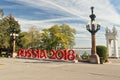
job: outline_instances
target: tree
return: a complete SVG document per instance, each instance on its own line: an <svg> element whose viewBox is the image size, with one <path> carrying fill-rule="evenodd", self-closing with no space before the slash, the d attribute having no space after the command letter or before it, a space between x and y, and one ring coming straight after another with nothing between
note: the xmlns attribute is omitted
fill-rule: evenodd
<svg viewBox="0 0 120 80"><path fill-rule="evenodd" d="M29 28L28 32L22 32L20 35L22 36L21 40L21 44L20 42L22 48L36 48L40 47L41 34L39 30L34 26L33 26Z"/></svg>
<svg viewBox="0 0 120 80"><path fill-rule="evenodd" d="M63 24L59 27L61 27L61 34L62 32L65 36L62 37L66 37L65 41L63 42L67 42L65 44L69 47L67 48L72 48L75 44L74 39L76 38L74 36L76 32L76 30L72 28L68 25L67 24Z"/></svg>
<svg viewBox="0 0 120 80"><path fill-rule="evenodd" d="M31 41L30 46L34 48L37 47L39 47L41 36L41 34L39 30L34 26L32 26L29 30L29 32L28 30L29 36Z"/></svg>
<svg viewBox="0 0 120 80"><path fill-rule="evenodd" d="M74 39L75 29L70 28L69 25L63 24L61 26L55 25L50 28L46 29L43 30L42 38L43 46L46 50L47 50L56 49L54 50L59 49L67 49L72 48L75 43L74 44Z"/></svg>
<svg viewBox="0 0 120 80"><path fill-rule="evenodd" d="M28 32L21 32L19 35L19 40L16 42L20 44L17 45L21 46L18 48L28 48L29 40L27 36L28 34Z"/></svg>
<svg viewBox="0 0 120 80"><path fill-rule="evenodd" d="M60 25L55 25L49 28L43 29L42 33L34 26L31 27L28 31L29 32L24 32L20 33L21 38L21 42L18 43L20 43L22 48L35 48L46 49L48 51L52 49L56 50L59 49L69 49L73 47L75 43L74 44L74 39L75 29L69 27L69 25L63 24L62 25L58 26Z"/></svg>
<svg viewBox="0 0 120 80"><path fill-rule="evenodd" d="M14 17L10 14L11 15L9 15L5 17L0 20L0 33L1 37L0 40L1 42L0 43L1 47L6 47L7 48L12 46L12 44L11 44L13 39L14 38L10 37L10 35L14 28L15 33L19 34L21 30L20 31L20 26L18 22L19 21L16 21Z"/></svg>

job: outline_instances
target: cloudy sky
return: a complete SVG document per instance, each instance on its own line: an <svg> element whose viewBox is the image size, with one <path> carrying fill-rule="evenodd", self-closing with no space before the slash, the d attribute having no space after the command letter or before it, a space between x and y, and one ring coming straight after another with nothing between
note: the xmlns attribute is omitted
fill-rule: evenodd
<svg viewBox="0 0 120 80"><path fill-rule="evenodd" d="M58 25L65 23L70 25L71 27L76 29L77 33L75 36L75 40L76 44L75 47L91 47L91 35L86 29L86 23L89 22L90 22L90 20L89 16L91 13L90 7L92 6L96 7L94 8L94 12L96 16L96 22L100 22L101 23L101 27L100 31L98 31L96 35L97 45L106 45L105 33L105 29L107 25L111 30L114 25L118 31L118 37L120 34L119 35L120 29L120 0L0 0L0 8L4 10L5 16L6 16L11 13L16 19L20 24L21 26L22 31L26 31L32 26L36 26L40 31L41 29L49 27L55 24L60 24ZM120 38L119 41L119 47L120 45Z"/></svg>

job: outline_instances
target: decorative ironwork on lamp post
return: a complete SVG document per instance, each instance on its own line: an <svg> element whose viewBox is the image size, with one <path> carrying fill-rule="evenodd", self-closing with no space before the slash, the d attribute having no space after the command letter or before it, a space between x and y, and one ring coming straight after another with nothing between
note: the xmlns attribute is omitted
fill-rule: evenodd
<svg viewBox="0 0 120 80"><path fill-rule="evenodd" d="M91 52L90 61L92 63L99 63L100 61L99 62L99 57L96 52L96 39L95 35L98 30L100 30L100 24L96 23L95 22L96 15L92 13L94 12L93 11L94 7L91 7L91 15L89 16L91 20L91 21L90 25L89 22L86 26L86 28L91 34L92 39L91 37L92 41L92 48ZM91 26L91 27L90 28L90 26Z"/></svg>

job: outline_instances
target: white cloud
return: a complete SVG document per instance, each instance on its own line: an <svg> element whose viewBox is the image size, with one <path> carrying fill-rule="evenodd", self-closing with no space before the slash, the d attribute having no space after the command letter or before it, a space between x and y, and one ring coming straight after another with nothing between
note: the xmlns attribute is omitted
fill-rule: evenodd
<svg viewBox="0 0 120 80"><path fill-rule="evenodd" d="M20 8L22 6L16 5L2 5L0 6L4 9L13 9Z"/></svg>
<svg viewBox="0 0 120 80"><path fill-rule="evenodd" d="M95 10L94 11L97 17L96 19L100 21L101 23L106 24L104 23L116 24L120 25L120 17L116 10L115 9L112 5L109 0L33 0L35 1L31 0L17 0L16 2L23 4L27 6L31 6L35 8L41 9L42 8L44 9L51 8L51 10L54 9L59 10L65 12L69 14L72 14L71 17L76 17L74 18L78 17L76 18L80 17L79 18L84 21L90 20L88 16L89 16L90 12L90 7L93 6L95 7ZM12 1L16 1L14 0L9 0Z"/></svg>
<svg viewBox="0 0 120 80"><path fill-rule="evenodd" d="M16 1L16 2L24 5L33 7L39 9L39 8L41 9L42 8L47 11L47 10L51 9L52 11L52 9L57 10L63 12L64 12L65 16L66 14L70 14L72 16L68 18L64 17L65 18L60 17L62 18L49 19L41 21L37 20L35 21L23 19L18 19L21 25L22 25L22 29L25 30L26 30L32 25L38 26L41 29L45 27L47 27L51 26L55 24L54 21L61 21L74 19L77 20L77 19L83 21L90 21L89 15L91 14L90 7L93 6L95 7L94 12L95 13L97 17L96 16L96 21L98 21L102 23L101 25L105 28L107 26L118 25L117 29L120 30L120 26L119 28L120 22L120 16L117 12L114 7L110 2L110 0L16 0L18 1L14 0L8 0L11 1ZM78 37L78 35L82 38L81 36L90 38L90 33L86 31L85 26L85 24L81 23L78 24L74 23L72 23L68 25L74 26L74 27L78 32L79 33L83 33L81 34L77 34ZM99 32L99 35L97 32L97 38L104 38L98 43L104 43L105 41L105 39L104 34ZM106 30L101 30L104 31Z"/></svg>

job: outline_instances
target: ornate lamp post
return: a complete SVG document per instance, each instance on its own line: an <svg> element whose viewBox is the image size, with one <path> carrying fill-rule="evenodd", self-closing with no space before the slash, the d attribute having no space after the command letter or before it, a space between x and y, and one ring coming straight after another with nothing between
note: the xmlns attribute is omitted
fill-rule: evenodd
<svg viewBox="0 0 120 80"><path fill-rule="evenodd" d="M12 45L12 57L15 57L17 54L15 52L16 38L16 36L18 36L18 34L16 34L16 32L14 28L12 28L10 36L11 36L13 44Z"/></svg>
<svg viewBox="0 0 120 80"><path fill-rule="evenodd" d="M96 39L95 35L98 30L100 30L100 24L96 24L95 22L95 18L96 18L95 14L93 14L93 11L94 7L91 7L91 15L89 16L91 20L91 24L87 24L86 27L86 28L91 34L92 39L91 37L92 41L92 48L91 52L90 61L92 63L97 63L97 65L100 61L99 57L96 52ZM91 27L90 28L90 26L91 26Z"/></svg>

